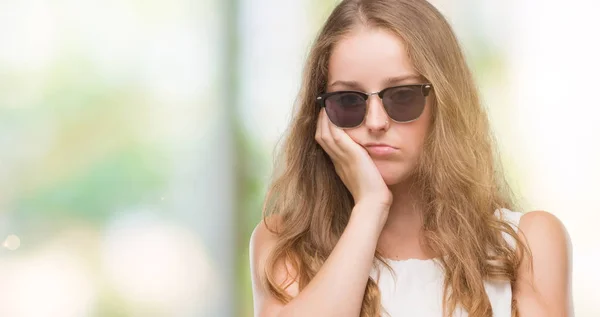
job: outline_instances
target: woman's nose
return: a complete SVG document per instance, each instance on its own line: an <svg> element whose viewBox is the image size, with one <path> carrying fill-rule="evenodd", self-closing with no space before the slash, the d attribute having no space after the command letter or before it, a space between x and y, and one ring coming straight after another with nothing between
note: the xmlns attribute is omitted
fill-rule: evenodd
<svg viewBox="0 0 600 317"><path fill-rule="evenodd" d="M389 119L387 113L384 108L381 98L376 94L374 94L368 97L367 103L368 103L366 116L365 121L365 125L368 129L372 131L387 130L389 127Z"/></svg>

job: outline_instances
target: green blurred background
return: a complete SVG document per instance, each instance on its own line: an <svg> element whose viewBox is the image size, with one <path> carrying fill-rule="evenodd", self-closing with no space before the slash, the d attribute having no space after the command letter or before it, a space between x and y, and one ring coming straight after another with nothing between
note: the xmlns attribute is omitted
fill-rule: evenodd
<svg viewBox="0 0 600 317"><path fill-rule="evenodd" d="M273 150L287 126L299 85L301 68L312 38L337 1L329 0L151 0L55 0L0 1L0 317L53 316L253 316L248 259L248 238L260 219L261 205L270 177ZM510 181L521 200L523 210L544 209L554 213L566 224L573 241L573 287L577 316L600 316L600 235L597 229L600 219L600 153L599 103L593 97L599 69L597 35L600 23L592 14L600 7L596 1L572 0L572 7L541 0L432 0L454 25L477 80L499 142Z"/></svg>

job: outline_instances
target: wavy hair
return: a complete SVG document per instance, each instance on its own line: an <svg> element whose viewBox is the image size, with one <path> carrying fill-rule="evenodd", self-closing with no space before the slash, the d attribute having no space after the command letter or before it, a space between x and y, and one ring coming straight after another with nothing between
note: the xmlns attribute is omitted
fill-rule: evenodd
<svg viewBox="0 0 600 317"><path fill-rule="evenodd" d="M328 74L328 63L332 49L340 38L359 27L380 28L392 32L402 40L415 70L434 86L431 128L424 143L423 152L415 170L415 181L423 206L423 230L426 245L436 254L445 256L438 258L445 272L443 309L449 317L459 305L472 316L492 316L492 308L484 288L484 280L516 281L517 269L522 259L521 250L526 250L512 227L494 215L495 210L501 208L514 209L514 200L504 178L486 113L480 102L477 90L456 37L447 21L432 5L423 0L346 0L337 5L320 31L308 57L292 121L278 153L273 178L265 201L263 217L279 214L277 230L268 228L278 236L277 243L270 255L262 282L276 298L285 303L292 299L285 291L286 285L278 284L274 273L277 263L288 262L296 273L295 279L301 291L316 274L335 246L348 222L354 203L352 196L336 173L331 160L314 139L319 108L315 102L317 95L325 90ZM382 315L381 296L375 281L371 278L367 281L360 317L377 317ZM514 249L503 237L503 232L512 237L520 248ZM373 264L384 263L382 256L377 252ZM513 316L519 315L513 302Z"/></svg>

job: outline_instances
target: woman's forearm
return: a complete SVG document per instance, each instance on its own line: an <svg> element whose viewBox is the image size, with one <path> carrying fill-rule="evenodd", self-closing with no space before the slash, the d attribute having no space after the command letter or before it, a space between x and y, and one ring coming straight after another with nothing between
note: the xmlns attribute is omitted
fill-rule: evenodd
<svg viewBox="0 0 600 317"><path fill-rule="evenodd" d="M349 222L334 249L321 268L308 285L291 301L279 312L278 317L307 316L342 317L359 316L366 286L371 270L378 239L387 217L387 210L380 210L386 207L373 207L374 204L357 204L354 208Z"/></svg>

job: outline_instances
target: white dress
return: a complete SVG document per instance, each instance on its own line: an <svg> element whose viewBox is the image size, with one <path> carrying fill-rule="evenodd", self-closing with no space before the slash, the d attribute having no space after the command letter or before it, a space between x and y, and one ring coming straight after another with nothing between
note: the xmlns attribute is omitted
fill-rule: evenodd
<svg viewBox="0 0 600 317"><path fill-rule="evenodd" d="M396 276L396 281L387 268L383 267L380 271L379 280L375 269L370 275L377 281L382 297L382 306L391 317L411 316L428 317L443 317L442 307L443 283L444 276L443 269L435 259L425 260L412 259L396 261L387 259L388 264L393 268ZM512 292L510 282L489 282L485 281L484 286L492 306L493 317L511 317ZM507 209L498 209L494 214L512 225L516 230L522 213L514 212ZM461 307L457 307L453 316L458 317L463 317L468 315ZM514 238L503 232L504 238L515 248Z"/></svg>

